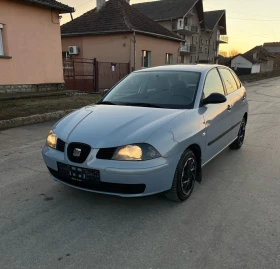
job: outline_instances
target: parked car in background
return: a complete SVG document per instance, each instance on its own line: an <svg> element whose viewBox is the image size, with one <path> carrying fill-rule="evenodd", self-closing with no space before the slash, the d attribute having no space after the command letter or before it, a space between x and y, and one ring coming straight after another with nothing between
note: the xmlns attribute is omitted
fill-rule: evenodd
<svg viewBox="0 0 280 269"><path fill-rule="evenodd" d="M196 181L201 182L202 177L201 172L202 167L228 146L233 149L238 149L243 145L248 114L248 106L245 89L233 71L225 66L213 65L177 65L152 68L134 72L127 77L105 94L98 103L83 108L67 116L54 125L48 136L46 145L43 149L43 157L53 179L64 184L83 190L129 197L144 196L164 192L167 198L176 201L183 201L190 197Z"/></svg>

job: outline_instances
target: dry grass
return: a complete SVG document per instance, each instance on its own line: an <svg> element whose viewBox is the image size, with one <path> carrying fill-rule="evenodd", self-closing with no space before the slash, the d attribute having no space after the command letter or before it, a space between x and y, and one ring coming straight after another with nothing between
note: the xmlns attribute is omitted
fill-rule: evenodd
<svg viewBox="0 0 280 269"><path fill-rule="evenodd" d="M15 100L0 101L0 120L6 120L19 117L24 117L37 114L41 114L51 112L63 110L73 109L77 109L87 105L92 104L99 100L100 95L94 94L88 94L86 95L79 95L67 96L65 95L48 97L34 98Z"/></svg>

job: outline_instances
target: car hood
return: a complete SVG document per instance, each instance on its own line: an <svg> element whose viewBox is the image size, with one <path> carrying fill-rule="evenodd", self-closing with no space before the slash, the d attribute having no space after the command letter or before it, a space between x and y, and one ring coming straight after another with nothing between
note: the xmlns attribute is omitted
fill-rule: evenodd
<svg viewBox="0 0 280 269"><path fill-rule="evenodd" d="M115 147L127 144L136 143L142 143L157 130L176 117L184 112L186 110L167 109L140 107L102 105L96 105L83 108L69 115L56 124L54 131L58 136L60 138L68 143L75 142L80 142L88 144L93 148Z"/></svg>

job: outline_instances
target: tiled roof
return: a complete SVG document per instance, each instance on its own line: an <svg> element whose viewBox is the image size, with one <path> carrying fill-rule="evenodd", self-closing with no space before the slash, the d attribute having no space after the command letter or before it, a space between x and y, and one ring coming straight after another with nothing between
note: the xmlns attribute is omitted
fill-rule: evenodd
<svg viewBox="0 0 280 269"><path fill-rule="evenodd" d="M216 10L214 11L210 11L204 12L204 16L206 27L207 29L212 30L213 30L218 23L220 19L221 19L225 12L225 10Z"/></svg>
<svg viewBox="0 0 280 269"><path fill-rule="evenodd" d="M252 49L244 53L242 56L251 62L254 63L262 61L267 61L269 57L274 57L273 55L269 53L266 49L261 46L257 46ZM253 56L256 51L258 54L258 58L256 61Z"/></svg>
<svg viewBox="0 0 280 269"><path fill-rule="evenodd" d="M50 7L57 10L61 13L70 13L75 11L74 8L73 8L69 6L56 1L57 0L22 0L22 1L39 5L47 7Z"/></svg>
<svg viewBox="0 0 280 269"><path fill-rule="evenodd" d="M199 2L201 2L201 6L203 1L199 0L162 0L160 1L147 2L135 4L132 6L138 9L138 10L147 16L156 21L163 20L167 20L181 18L187 13L188 13L193 6ZM203 13L203 8L202 11Z"/></svg>
<svg viewBox="0 0 280 269"><path fill-rule="evenodd" d="M175 39L179 41L183 41L180 37L152 20L131 6L124 0L108 0L105 4L98 12L96 8L73 20L63 25L61 29L62 36L84 35L91 34L100 34L124 32L136 32L151 35L162 37L162 38Z"/></svg>

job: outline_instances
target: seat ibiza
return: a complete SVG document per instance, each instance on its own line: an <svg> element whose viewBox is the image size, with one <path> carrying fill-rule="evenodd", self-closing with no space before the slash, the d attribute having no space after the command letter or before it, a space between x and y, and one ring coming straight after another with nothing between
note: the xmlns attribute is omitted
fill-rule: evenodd
<svg viewBox="0 0 280 269"><path fill-rule="evenodd" d="M152 68L134 72L129 75L110 90L106 92L99 102L80 109L68 115L53 126L48 135L46 143L42 153L46 165L53 179L63 184L83 190L128 197L144 196L159 193L165 193L166 197L175 201L183 201L190 197L196 181L201 182L202 178L201 168L228 146L233 149L239 149L243 144L248 116L248 106L245 89L236 75L232 70L224 66L214 65L177 65Z"/></svg>

